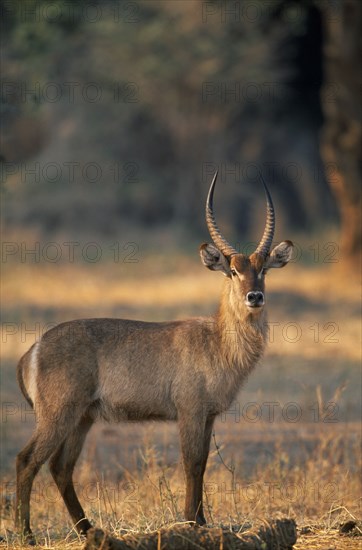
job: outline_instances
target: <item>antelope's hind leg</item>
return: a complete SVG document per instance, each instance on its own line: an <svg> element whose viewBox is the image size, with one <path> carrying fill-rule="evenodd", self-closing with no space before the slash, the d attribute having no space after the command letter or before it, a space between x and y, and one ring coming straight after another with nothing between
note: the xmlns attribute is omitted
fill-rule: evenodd
<svg viewBox="0 0 362 550"><path fill-rule="evenodd" d="M30 543L32 540L32 532L30 526L30 501L31 491L34 479L41 467L55 451L59 445L59 436L56 432L53 426L47 426L43 423L38 425L36 431L29 442L17 456L16 465L17 484L16 491L15 520L15 525L18 531L28 539Z"/></svg>
<svg viewBox="0 0 362 550"><path fill-rule="evenodd" d="M82 507L75 492L72 476L76 462L80 454L87 434L93 423L93 421L90 417L86 416L81 419L78 425L72 430L55 453L51 456L49 465L51 473L77 530L80 534L84 534L92 527L85 515Z"/></svg>

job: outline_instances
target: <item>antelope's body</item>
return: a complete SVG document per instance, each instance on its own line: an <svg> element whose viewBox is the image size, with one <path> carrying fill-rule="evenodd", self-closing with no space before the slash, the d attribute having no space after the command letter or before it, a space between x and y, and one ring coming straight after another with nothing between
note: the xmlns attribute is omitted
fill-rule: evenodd
<svg viewBox="0 0 362 550"><path fill-rule="evenodd" d="M30 537L30 493L34 477L44 462L50 458L50 470L73 520L80 532L86 532L90 526L74 490L72 475L86 435L93 423L100 418L109 422L129 421L166 420L178 421L186 482L185 520L205 523L202 502L203 476L208 456L211 433L215 417L229 407L247 376L262 356L266 343L267 327L264 303L264 276L269 267L282 267L289 260L292 248L290 241L283 242L270 253L274 224L274 212L270 196L266 188L268 211L266 229L257 251L249 257L237 253L220 234L213 216L212 199L216 178L215 174L207 201L206 220L214 244L202 245L200 251L203 263L210 269L222 271L225 276L224 288L218 312L212 317L160 323L113 319L89 319L66 322L48 331L21 359L18 366L18 380L24 395L36 411L37 425L33 437L17 457L17 491L16 520L23 532Z"/></svg>
<svg viewBox="0 0 362 550"><path fill-rule="evenodd" d="M211 317L164 323L149 323L118 319L90 319L65 323L54 328L45 334L42 340L32 347L19 364L19 376L23 381L26 391L38 414L50 418L58 415L58 408L64 409L64 394L55 399L51 387L67 389L68 410L73 419L76 408L81 415L88 414L94 421L98 418L109 421L177 420L183 404L196 410L201 405L203 414L218 414L228 408L243 380L263 352L265 339L265 324L253 323L252 329L243 333L236 318L229 333L216 319ZM68 382L73 374L82 379L82 393ZM197 386L198 396L191 395L195 384L195 377L200 381ZM240 344L245 337L244 346Z"/></svg>

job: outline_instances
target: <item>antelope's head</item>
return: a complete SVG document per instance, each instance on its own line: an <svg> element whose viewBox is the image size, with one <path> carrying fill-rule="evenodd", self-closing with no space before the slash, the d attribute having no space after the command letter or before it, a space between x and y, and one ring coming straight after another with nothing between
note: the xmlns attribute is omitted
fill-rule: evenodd
<svg viewBox="0 0 362 550"><path fill-rule="evenodd" d="M291 258L293 247L292 241L287 240L282 242L271 250L275 226L275 213L271 197L265 182L263 181L266 196L267 208L266 224L262 238L254 253L248 256L237 252L226 240L222 235L216 223L213 211L213 196L217 175L216 171L210 187L206 204L206 222L213 244L201 244L200 253L203 264L211 270L220 271L230 280L230 294L233 304L237 304L251 313L255 314L262 311L265 303L265 275L270 268L279 268L285 266Z"/></svg>

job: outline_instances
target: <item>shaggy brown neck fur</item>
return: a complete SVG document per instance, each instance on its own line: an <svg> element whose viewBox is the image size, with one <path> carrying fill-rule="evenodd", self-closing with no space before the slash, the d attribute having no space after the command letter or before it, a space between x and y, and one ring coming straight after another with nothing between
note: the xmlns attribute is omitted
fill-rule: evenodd
<svg viewBox="0 0 362 550"><path fill-rule="evenodd" d="M260 311L250 312L247 308L244 303L236 303L232 300L231 293L230 280L226 279L224 286L219 309L215 317L221 341L226 364L238 370L249 371L261 357L265 348L267 337L267 318L264 306Z"/></svg>

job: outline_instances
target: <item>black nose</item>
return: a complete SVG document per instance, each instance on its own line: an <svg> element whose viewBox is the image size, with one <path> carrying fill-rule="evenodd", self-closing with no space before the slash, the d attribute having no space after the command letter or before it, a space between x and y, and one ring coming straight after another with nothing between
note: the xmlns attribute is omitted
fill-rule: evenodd
<svg viewBox="0 0 362 550"><path fill-rule="evenodd" d="M258 307L264 303L264 297L263 292L259 291L250 291L252 292L248 292L246 296L247 304L253 307Z"/></svg>

